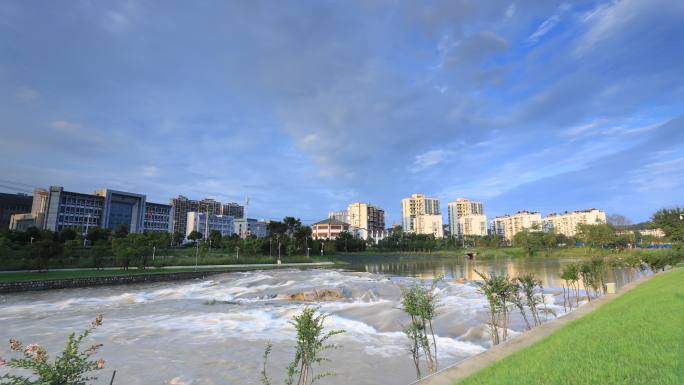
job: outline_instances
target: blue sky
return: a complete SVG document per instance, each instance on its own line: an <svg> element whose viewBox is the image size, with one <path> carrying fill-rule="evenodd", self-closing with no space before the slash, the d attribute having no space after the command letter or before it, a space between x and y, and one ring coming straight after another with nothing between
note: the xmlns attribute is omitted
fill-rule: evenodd
<svg viewBox="0 0 684 385"><path fill-rule="evenodd" d="M640 0L563 2L454 0L422 2L394 1L196 1L0 1L0 183L8 187L62 185L73 191L92 191L102 186L148 194L148 200L165 202L175 194L241 202L250 197L249 215L266 219L294 215L313 222L355 200L375 202L386 210L388 224L399 221L400 199L418 191L448 201L463 196L484 201L488 216L528 209L544 213L595 207L641 222L659 208L684 202L684 1Z"/></svg>

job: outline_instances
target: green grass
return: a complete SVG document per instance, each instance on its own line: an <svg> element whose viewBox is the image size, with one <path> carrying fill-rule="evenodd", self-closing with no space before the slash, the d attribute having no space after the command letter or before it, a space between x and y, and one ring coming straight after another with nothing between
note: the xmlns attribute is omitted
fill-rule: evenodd
<svg viewBox="0 0 684 385"><path fill-rule="evenodd" d="M458 385L493 384L594 384L598 385L649 384L667 385L684 384L684 269L657 276L591 313L571 323L545 339L502 360L462 381Z"/></svg>

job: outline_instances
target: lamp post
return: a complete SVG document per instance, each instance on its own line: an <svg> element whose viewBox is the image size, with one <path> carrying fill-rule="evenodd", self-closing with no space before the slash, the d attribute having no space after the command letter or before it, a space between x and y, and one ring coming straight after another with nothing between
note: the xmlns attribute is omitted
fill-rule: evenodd
<svg viewBox="0 0 684 385"><path fill-rule="evenodd" d="M197 239L195 240L196 252L195 268L195 272L198 268L198 261L199 243Z"/></svg>
<svg viewBox="0 0 684 385"><path fill-rule="evenodd" d="M239 260L239 249L241 248L237 247L236 248L236 260Z"/></svg>

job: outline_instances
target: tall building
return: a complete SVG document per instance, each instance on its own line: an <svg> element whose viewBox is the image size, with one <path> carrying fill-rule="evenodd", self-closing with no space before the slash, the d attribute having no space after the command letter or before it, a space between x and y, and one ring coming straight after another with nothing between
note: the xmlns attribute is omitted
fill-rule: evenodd
<svg viewBox="0 0 684 385"><path fill-rule="evenodd" d="M449 231L452 236L459 238L466 236L483 236L487 235L487 220L484 212L483 203L472 201L466 198L459 198L454 201L448 203L448 209Z"/></svg>
<svg viewBox="0 0 684 385"><path fill-rule="evenodd" d="M187 220L189 212L202 212L211 215L222 215L231 216L234 218L240 218L244 217L244 207L236 203L222 203L213 199L193 200L181 195L170 200L173 208L173 233L185 233L187 228Z"/></svg>
<svg viewBox="0 0 684 385"><path fill-rule="evenodd" d="M402 199L402 219L403 231L419 234L432 234L438 238L443 238L443 227L442 218L439 205L439 200L435 198L428 198L423 194L413 194L410 198Z"/></svg>
<svg viewBox="0 0 684 385"><path fill-rule="evenodd" d="M493 233L502 237L509 242L510 242L517 233L525 229L535 229L541 231L542 222L540 212L520 211L514 214L495 217L492 221L492 231Z"/></svg>
<svg viewBox="0 0 684 385"><path fill-rule="evenodd" d="M13 214L10 219L9 230L18 231L22 232L28 230L28 228L36 226L35 225L34 219L30 213L21 213L17 214Z"/></svg>
<svg viewBox="0 0 684 385"><path fill-rule="evenodd" d="M65 228L72 228L81 233L86 233L89 228L96 227L114 229L121 225L125 225L131 233L141 233L145 231L168 231L171 227L171 206L148 202L145 195L100 188L95 194L88 194L66 191L60 186L52 186L48 189L38 189L34 191L33 203L31 214L37 227L53 231L60 231Z"/></svg>
<svg viewBox="0 0 684 385"><path fill-rule="evenodd" d="M204 238L208 238L211 232L215 230L220 232L222 236L230 236L235 233L234 218L231 216L226 215L208 214L205 212L192 211L187 213L186 226L184 233L186 237L194 231L201 233Z"/></svg>
<svg viewBox="0 0 684 385"><path fill-rule="evenodd" d="M565 212L560 214L554 213L548 215L544 218L543 225L545 231L551 231L571 237L577 234L577 226L580 224L597 224L606 223L606 215L604 211L593 208L591 209Z"/></svg>
<svg viewBox="0 0 684 385"><path fill-rule="evenodd" d="M384 210L368 203L356 202L348 205L346 216L348 220L344 222L355 228L358 235L362 238L367 240L370 238L376 240L376 241L384 238L386 234L384 215Z"/></svg>
<svg viewBox="0 0 684 385"><path fill-rule="evenodd" d="M18 194L0 193L0 230L5 230L9 228L10 220L12 215L16 214L29 213L31 209L33 197L25 194Z"/></svg>
<svg viewBox="0 0 684 385"><path fill-rule="evenodd" d="M311 226L312 230L312 239L329 239L331 240L336 239L339 234L343 232L348 232L350 228L349 224L345 222L342 222L332 218L329 218L315 223Z"/></svg>

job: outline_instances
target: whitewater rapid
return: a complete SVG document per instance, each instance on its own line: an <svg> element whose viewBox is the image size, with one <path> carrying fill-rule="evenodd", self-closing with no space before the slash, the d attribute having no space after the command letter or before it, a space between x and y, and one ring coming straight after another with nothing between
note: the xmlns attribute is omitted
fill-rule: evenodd
<svg viewBox="0 0 684 385"><path fill-rule="evenodd" d="M166 384L180 385L239 384L258 384L264 348L267 343L274 345L268 371L277 384L282 382L286 367L292 357L295 331L289 321L306 303L284 299L284 295L327 289L340 293L342 298L317 303L321 311L329 314L325 324L327 330L344 329L345 333L332 338L341 348L325 353L332 361L320 370L333 371L338 375L321 380L321 384L406 384L415 379L411 359L407 351L407 340L402 331L407 319L400 309L401 287L418 282L418 278L388 276L380 274L324 269L300 270L287 269L220 274L203 280L137 285L74 289L0 296L0 342L15 336L27 343L42 343L53 353L61 348L68 332L81 330L99 313L104 314L104 325L92 335L92 341L105 344L100 354L107 362L107 369L99 372L99 384L107 384L112 370L117 369L116 384L137 385ZM440 300L439 315L434 323L440 367L444 367L490 348L486 325L486 302L473 282L460 283L446 279L437 289ZM562 299L553 294L546 294L547 306L559 314L563 312ZM515 316L511 325L512 335L522 331L525 327ZM7 357L8 348L0 346L0 355Z"/></svg>

